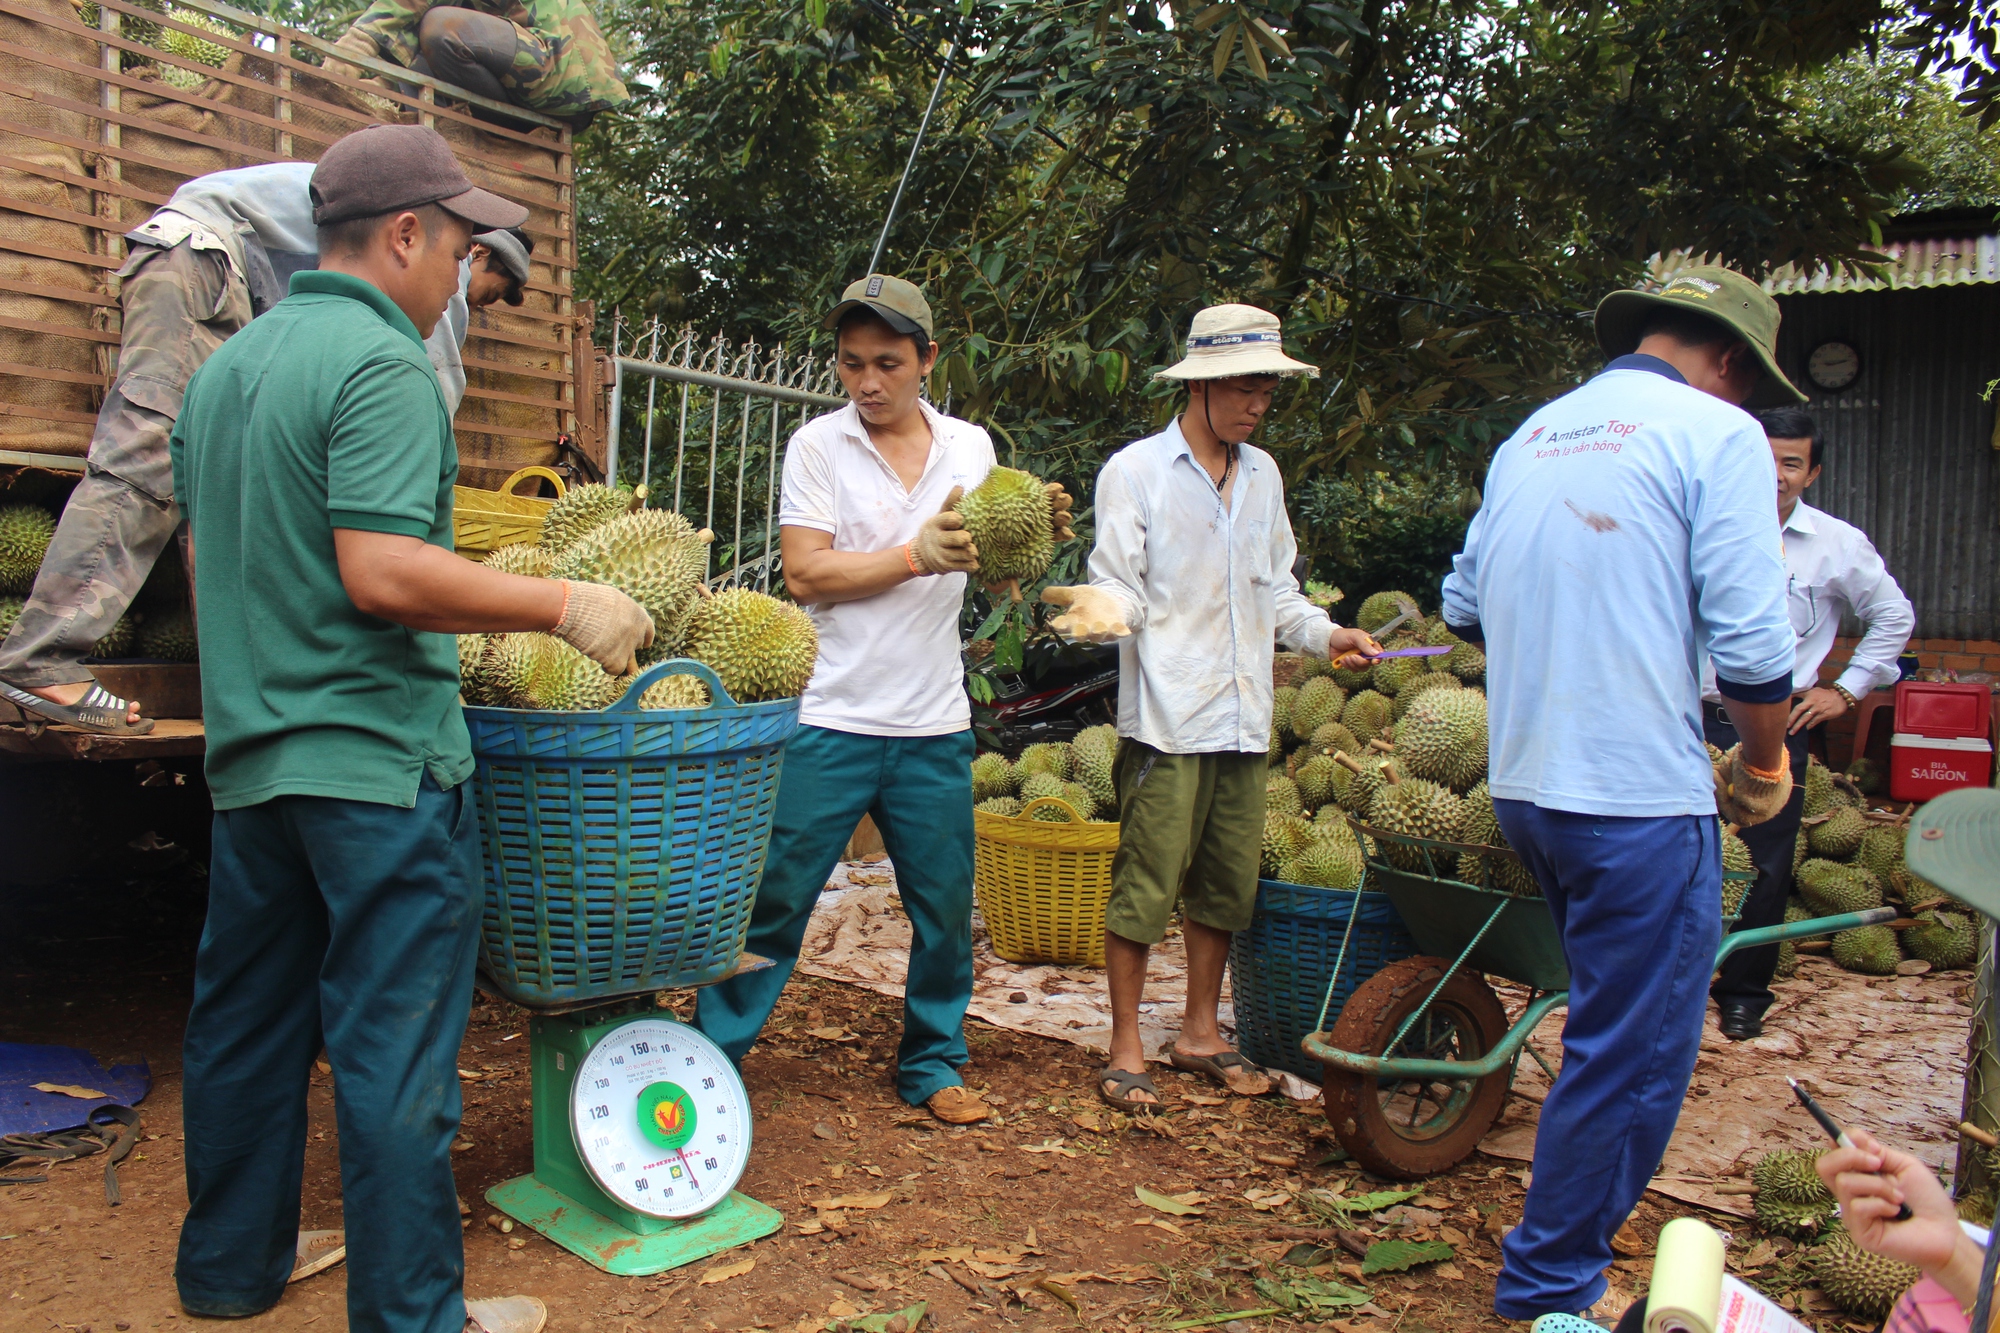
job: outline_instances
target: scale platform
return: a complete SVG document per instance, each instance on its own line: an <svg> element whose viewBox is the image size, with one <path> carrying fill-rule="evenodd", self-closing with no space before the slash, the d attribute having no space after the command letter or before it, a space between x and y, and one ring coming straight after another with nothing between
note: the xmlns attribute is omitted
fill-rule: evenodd
<svg viewBox="0 0 2000 1333"><path fill-rule="evenodd" d="M637 1277L667 1271L774 1233L784 1225L780 1212L735 1191L751 1147L751 1116L747 1093L729 1060L700 1033L653 1008L649 995L562 1013L536 1013L530 1020L534 1172L489 1188L484 1197L495 1207L609 1274Z"/></svg>

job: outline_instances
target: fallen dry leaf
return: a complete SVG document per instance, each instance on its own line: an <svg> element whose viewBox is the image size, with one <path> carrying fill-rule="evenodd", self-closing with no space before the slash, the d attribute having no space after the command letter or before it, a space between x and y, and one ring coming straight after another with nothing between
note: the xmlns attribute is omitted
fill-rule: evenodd
<svg viewBox="0 0 2000 1333"><path fill-rule="evenodd" d="M1079 1155L1077 1151L1063 1146L1067 1139L1061 1138L1046 1140L1042 1145L1022 1145L1021 1150L1028 1153L1037 1154L1055 1153L1070 1158L1075 1158Z"/></svg>
<svg viewBox="0 0 2000 1333"><path fill-rule="evenodd" d="M710 1268L702 1272L697 1280L698 1285L709 1285L719 1283L751 1272L756 1267L756 1259L752 1257L732 1263Z"/></svg>
<svg viewBox="0 0 2000 1333"><path fill-rule="evenodd" d="M962 1261L965 1268L977 1276L992 1279L1001 1279L1017 1275L1028 1270L1020 1264L983 1262L974 1258Z"/></svg>
<svg viewBox="0 0 2000 1333"><path fill-rule="evenodd" d="M1296 1169L1299 1160L1293 1155L1273 1152L1260 1151L1253 1154L1254 1160L1262 1164L1274 1166L1284 1169Z"/></svg>
<svg viewBox="0 0 2000 1333"><path fill-rule="evenodd" d="M837 1319L844 1319L860 1313L860 1309L844 1298L837 1297L830 1304L827 1311L829 1317Z"/></svg>
<svg viewBox="0 0 2000 1333"><path fill-rule="evenodd" d="M1460 1229L1448 1225L1440 1227L1441 1238L1457 1247L1463 1247L1469 1244L1469 1238Z"/></svg>
<svg viewBox="0 0 2000 1333"><path fill-rule="evenodd" d="M1436 1265L1431 1271L1438 1276L1446 1279L1455 1281L1462 1280L1465 1275L1454 1263L1444 1262Z"/></svg>
<svg viewBox="0 0 2000 1333"><path fill-rule="evenodd" d="M884 1290L884 1285L874 1279L862 1274L853 1274L836 1272L830 1275L837 1282L863 1292L876 1292Z"/></svg>
<svg viewBox="0 0 2000 1333"><path fill-rule="evenodd" d="M1228 1099L1200 1094L1186 1094L1183 1099L1193 1105L1208 1107L1224 1105Z"/></svg>
<svg viewBox="0 0 2000 1333"><path fill-rule="evenodd" d="M961 1262L972 1257L975 1252L974 1247L968 1245L936 1249L921 1250L912 1256L910 1262L916 1265L934 1264L944 1262Z"/></svg>
<svg viewBox="0 0 2000 1333"><path fill-rule="evenodd" d="M1140 1218L1135 1220L1134 1225L1155 1227L1167 1231L1176 1236L1181 1236L1185 1235L1181 1228L1161 1218Z"/></svg>
<svg viewBox="0 0 2000 1333"><path fill-rule="evenodd" d="M822 1212L849 1209L872 1210L883 1208L893 1200L892 1191L882 1191L877 1193L839 1196L830 1199L809 1201L811 1206Z"/></svg>
<svg viewBox="0 0 2000 1333"><path fill-rule="evenodd" d="M1134 1186L1134 1192L1138 1202L1159 1212L1174 1216L1200 1216L1202 1211L1191 1199L1170 1197L1141 1186Z"/></svg>
<svg viewBox="0 0 2000 1333"><path fill-rule="evenodd" d="M834 1042L849 1042L858 1040L858 1035L846 1032L842 1027L815 1027L806 1029L808 1035L823 1041Z"/></svg>
<svg viewBox="0 0 2000 1333"><path fill-rule="evenodd" d="M76 1085L67 1085L44 1082L40 1082L30 1085L33 1089L47 1093L58 1094L79 1099L93 1100L108 1098L110 1094L97 1090Z"/></svg>
<svg viewBox="0 0 2000 1333"><path fill-rule="evenodd" d="M1611 1240L1611 1245L1615 1252L1626 1257L1638 1257L1644 1255L1649 1247L1629 1221L1622 1224Z"/></svg>
<svg viewBox="0 0 2000 1333"><path fill-rule="evenodd" d="M832 1140L838 1138L838 1131L832 1126L822 1121L814 1125L811 1132L814 1137L826 1140Z"/></svg>

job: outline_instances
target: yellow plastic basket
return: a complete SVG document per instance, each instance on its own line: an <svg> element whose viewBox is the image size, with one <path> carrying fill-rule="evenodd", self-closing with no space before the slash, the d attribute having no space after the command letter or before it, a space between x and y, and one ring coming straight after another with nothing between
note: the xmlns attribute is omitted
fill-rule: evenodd
<svg viewBox="0 0 2000 1333"><path fill-rule="evenodd" d="M517 496L510 492L523 479L540 478L553 482L558 499L566 490L562 477L549 467L531 466L515 471L496 492L464 486L454 486L454 548L460 553L476 557L502 546L537 540L545 517L555 501L533 496Z"/></svg>
<svg viewBox="0 0 2000 1333"><path fill-rule="evenodd" d="M1085 822L1067 802L1057 797L1045 797L1029 802L1019 817L975 810L975 896L998 956L1011 962L1103 966L1105 910L1111 887L1111 865L1119 843L1119 824ZM1071 817L1068 823L1034 820L1028 813L1043 806L1057 806Z"/></svg>

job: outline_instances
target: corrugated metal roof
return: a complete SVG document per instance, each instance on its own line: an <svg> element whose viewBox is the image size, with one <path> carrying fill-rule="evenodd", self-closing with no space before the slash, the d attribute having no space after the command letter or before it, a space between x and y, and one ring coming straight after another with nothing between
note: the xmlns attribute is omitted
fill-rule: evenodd
<svg viewBox="0 0 2000 1333"><path fill-rule="evenodd" d="M1887 242L1879 251L1887 268L1883 277L1873 277L1858 271L1820 267L1805 271L1789 264L1776 270L1762 282L1765 290L1775 295L1901 290L2000 282L2000 234L1988 233L1952 238L1923 238ZM1649 265L1650 285L1662 285L1685 268L1712 260L1679 251L1654 258Z"/></svg>

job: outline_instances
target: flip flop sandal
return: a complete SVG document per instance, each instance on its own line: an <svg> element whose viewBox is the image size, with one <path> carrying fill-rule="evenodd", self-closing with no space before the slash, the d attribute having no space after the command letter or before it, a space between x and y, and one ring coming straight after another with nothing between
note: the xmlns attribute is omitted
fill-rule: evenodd
<svg viewBox="0 0 2000 1333"><path fill-rule="evenodd" d="M1181 1071L1201 1074L1234 1095L1238 1092L1230 1083L1228 1075L1229 1070L1242 1070L1270 1081L1263 1070L1234 1050L1224 1051L1212 1056L1187 1055L1169 1047L1167 1053L1171 1066Z"/></svg>
<svg viewBox="0 0 2000 1333"><path fill-rule="evenodd" d="M287 1282L295 1282L316 1274L344 1261L346 1254L343 1231L339 1230L300 1231L297 1238L295 1266Z"/></svg>
<svg viewBox="0 0 2000 1333"><path fill-rule="evenodd" d="M1153 1112L1163 1109L1163 1101L1148 1072L1128 1071L1107 1067L1098 1074L1095 1084L1098 1095L1102 1101L1116 1109L1128 1112ZM1152 1094L1155 1100L1149 1103L1133 1099L1130 1094L1138 1089ZM1106 1082L1115 1085L1107 1091Z"/></svg>
<svg viewBox="0 0 2000 1333"><path fill-rule="evenodd" d="M0 682L0 697L24 712L52 723L72 726L95 733L118 735L143 735L151 732L155 725L155 719L143 718L136 723L127 721L131 704L107 691L101 684L93 682L90 690L74 705L61 705L4 682Z"/></svg>

